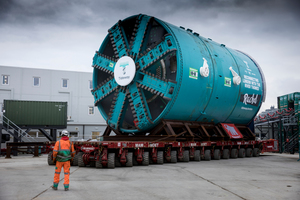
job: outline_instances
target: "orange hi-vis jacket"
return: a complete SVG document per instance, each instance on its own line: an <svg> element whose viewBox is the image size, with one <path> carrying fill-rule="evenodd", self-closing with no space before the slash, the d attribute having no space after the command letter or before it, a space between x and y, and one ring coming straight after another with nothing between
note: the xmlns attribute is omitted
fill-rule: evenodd
<svg viewBox="0 0 300 200"><path fill-rule="evenodd" d="M64 136L62 139L56 142L53 152L53 160L55 160L61 162L65 162L71 160L75 155L74 145L69 141L68 137L64 138Z"/></svg>

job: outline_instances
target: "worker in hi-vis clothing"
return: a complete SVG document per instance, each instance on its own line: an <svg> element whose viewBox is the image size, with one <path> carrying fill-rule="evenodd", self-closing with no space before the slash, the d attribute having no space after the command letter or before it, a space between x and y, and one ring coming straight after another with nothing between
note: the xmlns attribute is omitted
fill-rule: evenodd
<svg viewBox="0 0 300 200"><path fill-rule="evenodd" d="M52 188L56 191L59 183L61 170L62 166L64 169L64 187L65 191L69 190L69 185L70 165L70 161L72 162L75 155L74 145L73 144L69 139L69 133L67 130L63 130L61 135L62 137L60 140L55 143L55 146L53 152L53 159L54 163L56 160L56 165L54 177L54 180Z"/></svg>

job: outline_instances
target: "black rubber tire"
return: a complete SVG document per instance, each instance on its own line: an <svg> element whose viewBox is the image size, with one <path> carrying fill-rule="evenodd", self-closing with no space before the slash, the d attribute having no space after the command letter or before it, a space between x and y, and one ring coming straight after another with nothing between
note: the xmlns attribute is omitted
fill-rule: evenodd
<svg viewBox="0 0 300 200"><path fill-rule="evenodd" d="M107 168L113 169L114 167L115 169L115 153L108 153L108 157Z"/></svg>
<svg viewBox="0 0 300 200"><path fill-rule="evenodd" d="M120 156L119 158L116 154L115 159L115 167L121 167L122 166L120 160Z"/></svg>
<svg viewBox="0 0 300 200"><path fill-rule="evenodd" d="M221 154L219 149L215 149L214 152L214 160L220 160L221 156Z"/></svg>
<svg viewBox="0 0 300 200"><path fill-rule="evenodd" d="M100 154L99 160L96 160L95 163L95 167L98 168L102 168L103 167L101 163L102 162L101 158L102 158Z"/></svg>
<svg viewBox="0 0 300 200"><path fill-rule="evenodd" d="M229 159L229 149L225 149L223 150L223 154L222 158L225 159Z"/></svg>
<svg viewBox="0 0 300 200"><path fill-rule="evenodd" d="M78 155L77 153L74 157L73 162L73 166L78 166Z"/></svg>
<svg viewBox="0 0 300 200"><path fill-rule="evenodd" d="M247 148L246 151L246 157L252 157L253 156L253 152L252 148Z"/></svg>
<svg viewBox="0 0 300 200"><path fill-rule="evenodd" d="M157 151L157 164L163 164L164 162L164 152L162 151Z"/></svg>
<svg viewBox="0 0 300 200"><path fill-rule="evenodd" d="M126 167L132 167L133 165L133 152L128 152L126 156Z"/></svg>
<svg viewBox="0 0 300 200"><path fill-rule="evenodd" d="M238 157L238 153L237 149L231 149L231 154L230 158L235 159Z"/></svg>
<svg viewBox="0 0 300 200"><path fill-rule="evenodd" d="M183 153L183 162L189 162L189 150L184 150Z"/></svg>
<svg viewBox="0 0 300 200"><path fill-rule="evenodd" d="M201 159L201 151L199 150L195 150L194 155L194 161L200 161Z"/></svg>
<svg viewBox="0 0 300 200"><path fill-rule="evenodd" d="M239 150L238 157L240 158L244 158L245 156L245 149L244 148L240 148Z"/></svg>
<svg viewBox="0 0 300 200"><path fill-rule="evenodd" d="M149 152L145 151L144 150L143 156L142 165L147 166L149 165Z"/></svg>
<svg viewBox="0 0 300 200"><path fill-rule="evenodd" d="M85 153L81 152L78 152L77 156L78 154L78 166L81 167L85 167L86 166L84 162L83 161L83 154Z"/></svg>
<svg viewBox="0 0 300 200"><path fill-rule="evenodd" d="M211 159L211 150L205 150L204 154L205 153L204 157L205 155L205 160L208 161L212 160Z"/></svg>
<svg viewBox="0 0 300 200"><path fill-rule="evenodd" d="M253 157L259 157L260 156L260 152L258 148L254 148L253 153Z"/></svg>
<svg viewBox="0 0 300 200"><path fill-rule="evenodd" d="M52 156L53 152L51 152L53 151L49 152L48 157L48 165L55 165L55 164L52 159Z"/></svg>
<svg viewBox="0 0 300 200"><path fill-rule="evenodd" d="M175 151L171 151L171 163L177 163L177 151L173 150Z"/></svg>

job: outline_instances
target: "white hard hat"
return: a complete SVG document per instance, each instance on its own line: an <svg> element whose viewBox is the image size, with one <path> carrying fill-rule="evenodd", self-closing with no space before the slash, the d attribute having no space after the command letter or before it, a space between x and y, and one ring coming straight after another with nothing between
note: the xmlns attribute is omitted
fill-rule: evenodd
<svg viewBox="0 0 300 200"><path fill-rule="evenodd" d="M61 134L61 136L69 136L69 132L67 130L63 130Z"/></svg>

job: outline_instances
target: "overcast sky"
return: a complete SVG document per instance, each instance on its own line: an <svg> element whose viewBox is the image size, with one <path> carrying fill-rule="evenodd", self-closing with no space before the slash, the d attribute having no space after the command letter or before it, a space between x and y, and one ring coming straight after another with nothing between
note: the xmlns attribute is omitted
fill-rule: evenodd
<svg viewBox="0 0 300 200"><path fill-rule="evenodd" d="M118 21L133 15L141 13L153 16L175 25L191 29L204 37L211 38L216 42L224 44L228 47L242 51L252 56L260 65L265 75L267 83L267 98L262 110L274 105L277 107L277 96L300 91L300 0L144 0L133 0L129 1L119 0L102 1L98 0L48 0L0 0L0 65L22 67L69 70L92 72L92 59L95 52L99 47L107 34L107 30Z"/></svg>

